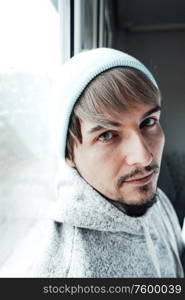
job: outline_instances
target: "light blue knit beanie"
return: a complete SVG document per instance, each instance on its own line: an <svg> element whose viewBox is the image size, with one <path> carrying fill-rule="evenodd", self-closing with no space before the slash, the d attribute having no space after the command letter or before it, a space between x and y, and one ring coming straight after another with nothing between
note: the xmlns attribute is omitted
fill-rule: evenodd
<svg viewBox="0 0 185 300"><path fill-rule="evenodd" d="M119 67L121 66L134 68L144 73L152 82L157 88L158 86L153 76L150 72L140 61L125 53L114 49L106 48L98 48L91 50L85 51L78 54L73 57L62 66L55 79L49 110L51 130L51 141L53 150L60 159L65 159L66 141L70 117L74 106L76 102L86 87L96 76L105 71L114 67Z"/></svg>

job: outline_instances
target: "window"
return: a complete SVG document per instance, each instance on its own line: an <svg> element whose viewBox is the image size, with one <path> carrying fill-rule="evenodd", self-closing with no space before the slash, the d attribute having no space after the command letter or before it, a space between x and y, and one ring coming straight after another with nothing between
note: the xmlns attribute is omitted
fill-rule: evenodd
<svg viewBox="0 0 185 300"><path fill-rule="evenodd" d="M112 37L111 28L111 24L109 14L109 8L110 2L106 0L64 0L59 2L60 9L61 31L61 45L62 61L65 61L75 54L84 50L89 49L100 47L111 47L111 41Z"/></svg>
<svg viewBox="0 0 185 300"><path fill-rule="evenodd" d="M59 14L52 1L48 0L33 0L29 1L21 0L0 0L0 38L1 42L0 57L0 71L10 68L22 70L37 70L35 69L45 70L58 64L60 60L59 35Z"/></svg>

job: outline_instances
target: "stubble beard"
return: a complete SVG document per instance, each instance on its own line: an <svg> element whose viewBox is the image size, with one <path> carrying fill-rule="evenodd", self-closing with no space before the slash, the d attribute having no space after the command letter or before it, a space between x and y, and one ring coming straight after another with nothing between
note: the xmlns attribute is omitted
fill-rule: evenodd
<svg viewBox="0 0 185 300"><path fill-rule="evenodd" d="M143 194L143 197L141 196L139 203L134 203L129 204L125 201L124 197L120 197L117 202L116 200L118 208L120 208L123 212L129 216L134 217L139 217L145 215L145 214L151 206L152 207L157 200L157 188L155 188L155 190L150 196L146 197L147 196L144 197L151 188L150 184L148 184L138 188L139 189L138 193L141 194Z"/></svg>
<svg viewBox="0 0 185 300"><path fill-rule="evenodd" d="M116 202L118 202L118 204L117 204L126 215L133 217L138 217L143 216L154 203L156 203L157 199L157 184L160 167L156 164L152 165L154 166L148 166L144 168L147 171L151 171L152 169L156 177L153 181L149 183L139 187L136 188L138 189L134 192L136 199L132 198L128 199L129 198L125 195L120 196ZM130 175L124 176L121 177L118 182L118 191L120 187L124 189L122 185L127 178L132 178L132 176L141 173L140 169L136 169Z"/></svg>

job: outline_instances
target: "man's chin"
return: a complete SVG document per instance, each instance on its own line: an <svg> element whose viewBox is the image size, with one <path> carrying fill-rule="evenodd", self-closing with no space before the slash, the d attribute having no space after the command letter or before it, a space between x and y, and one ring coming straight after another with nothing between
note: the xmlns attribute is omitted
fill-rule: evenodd
<svg viewBox="0 0 185 300"><path fill-rule="evenodd" d="M158 194L154 193L149 198L141 199L139 202L139 203L130 204L126 203L125 202L120 200L119 203L121 207L125 214L132 217L139 217L144 215L150 207L152 207L155 202L156 204L157 199L157 195Z"/></svg>

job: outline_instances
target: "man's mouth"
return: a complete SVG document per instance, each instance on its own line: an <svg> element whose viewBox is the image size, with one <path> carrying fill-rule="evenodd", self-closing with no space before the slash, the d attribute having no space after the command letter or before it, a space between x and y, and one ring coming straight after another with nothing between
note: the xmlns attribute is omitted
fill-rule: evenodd
<svg viewBox="0 0 185 300"><path fill-rule="evenodd" d="M139 177L136 177L126 180L127 181L123 181L125 182L123 183L130 184L140 185L149 183L152 179L155 172L153 170L152 172L146 175L143 175Z"/></svg>

